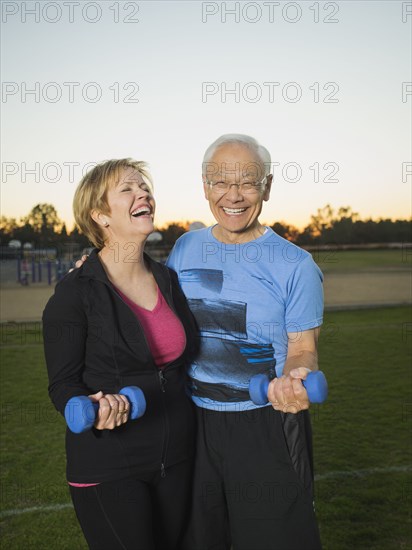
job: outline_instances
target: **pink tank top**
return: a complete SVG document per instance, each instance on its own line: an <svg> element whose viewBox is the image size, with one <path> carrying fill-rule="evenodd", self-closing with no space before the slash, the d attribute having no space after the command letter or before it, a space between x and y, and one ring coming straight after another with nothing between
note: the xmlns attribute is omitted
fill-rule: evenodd
<svg viewBox="0 0 412 550"><path fill-rule="evenodd" d="M150 311L134 303L118 289L114 287L115 289L136 316L142 326L147 341L156 365L161 368L166 364L178 358L184 351L186 344L186 339L184 330L182 324L168 305L158 287L157 290L157 302L153 310Z"/></svg>
<svg viewBox="0 0 412 550"><path fill-rule="evenodd" d="M138 305L133 302L118 289L112 285L136 316L141 324L156 365L161 368L166 364L178 358L184 351L186 344L186 336L182 325L180 321L169 307L158 287L157 304L152 311L147 310ZM67 482L74 487L92 487L100 483L79 483Z"/></svg>

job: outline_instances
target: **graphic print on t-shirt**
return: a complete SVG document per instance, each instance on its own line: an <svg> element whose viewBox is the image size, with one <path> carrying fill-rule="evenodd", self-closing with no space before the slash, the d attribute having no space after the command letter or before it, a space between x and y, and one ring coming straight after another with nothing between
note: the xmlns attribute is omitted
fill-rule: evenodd
<svg viewBox="0 0 412 550"><path fill-rule="evenodd" d="M203 381L196 380L193 385L194 395L217 398L221 401L244 401L251 373L267 373L274 376L275 370L274 348L270 343L265 345L248 342L247 325L247 306L245 302L219 299L201 298L189 298L188 302L202 335L199 354L192 367L195 378ZM195 284L215 294L220 294L222 290L224 281L224 275L222 270L204 269L181 270L179 279L186 284ZM220 384L216 384L216 376L217 372ZM240 391L238 387L243 387L245 391Z"/></svg>
<svg viewBox="0 0 412 550"><path fill-rule="evenodd" d="M259 373L281 376L286 361L288 349L288 334L309 330L322 324L323 303L322 274L309 253L276 234L272 229L266 228L265 233L253 241L244 243L226 244L219 241L213 236L213 227L185 233L178 239L166 263L177 273L181 287L197 320L200 331L201 353L193 359L188 372L193 385L192 398L196 405L213 410L226 411L248 410L258 407L251 402L248 393L248 383L253 375Z"/></svg>

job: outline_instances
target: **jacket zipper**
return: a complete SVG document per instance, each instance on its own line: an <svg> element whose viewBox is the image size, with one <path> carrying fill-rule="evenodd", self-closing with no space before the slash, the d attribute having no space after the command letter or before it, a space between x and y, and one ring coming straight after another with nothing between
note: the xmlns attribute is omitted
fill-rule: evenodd
<svg viewBox="0 0 412 550"><path fill-rule="evenodd" d="M151 362L158 376L160 384L161 396L163 411L165 434L163 439L160 473L162 478L166 477L165 465L166 465L167 446L169 441L169 423L166 405L164 395L163 395L166 391L165 387L167 380L164 376L163 371L156 366L146 336L138 318L131 312L135 318L136 322L139 327L145 343L151 357ZM116 295L124 304L131 311L128 305L112 286L105 283ZM169 282L170 295L172 296L171 287L171 282ZM177 314L173 307L173 311ZM163 369L167 367L167 363Z"/></svg>
<svg viewBox="0 0 412 550"><path fill-rule="evenodd" d="M167 380L164 375L162 369L158 369L158 373L162 395L161 397L164 415L165 425L165 435L164 442L162 450L161 471L161 476L162 478L166 477L165 464L166 463L167 449L169 441L169 423L168 418L165 401L165 396L163 395L166 391L166 387Z"/></svg>
<svg viewBox="0 0 412 550"><path fill-rule="evenodd" d="M166 427L166 433L165 442L162 454L161 473L162 478L166 477L165 466L170 433L169 432L169 424L165 401L164 400L164 396L162 395L162 401L164 408L164 415ZM170 308L173 312L180 323L184 332L186 338L186 329L177 312L173 300L173 294L172 283L169 275L169 290L170 302L167 297L165 299ZM165 386L167 382L167 380L164 375L164 371L170 363L174 363L172 362L168 363L161 369L159 369L159 378L162 394L166 392ZM186 345L188 344L186 341Z"/></svg>

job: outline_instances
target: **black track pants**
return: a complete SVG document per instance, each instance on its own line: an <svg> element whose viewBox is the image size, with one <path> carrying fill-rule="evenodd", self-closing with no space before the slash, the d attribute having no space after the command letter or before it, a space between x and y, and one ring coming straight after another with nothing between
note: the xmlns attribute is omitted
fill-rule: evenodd
<svg viewBox="0 0 412 550"><path fill-rule="evenodd" d="M190 499L192 468L191 462L185 461L166 469L166 476L162 478L159 472L143 479L130 478L111 482L104 482L97 486L77 488L70 486L71 496L78 519L89 547L94 550L180 550L183 531L187 528Z"/></svg>
<svg viewBox="0 0 412 550"><path fill-rule="evenodd" d="M310 420L307 410L296 415L280 413L270 406L256 410L243 412L219 412L198 408L197 417L197 443L194 478L192 514L188 535L184 544L184 550L229 550L232 544L234 550L319 550L321 546L318 529L313 507L313 474Z"/></svg>

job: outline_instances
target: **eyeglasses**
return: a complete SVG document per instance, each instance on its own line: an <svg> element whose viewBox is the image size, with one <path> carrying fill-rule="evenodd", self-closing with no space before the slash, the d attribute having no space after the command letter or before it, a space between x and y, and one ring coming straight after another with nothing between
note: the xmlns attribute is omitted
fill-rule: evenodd
<svg viewBox="0 0 412 550"><path fill-rule="evenodd" d="M261 181L257 182L230 183L229 182L221 181L211 182L213 181L207 181L207 183L211 188L213 192L223 195L223 194L227 193L232 186L237 186L238 190L242 193L247 194L252 194L260 192L266 184L266 175Z"/></svg>

